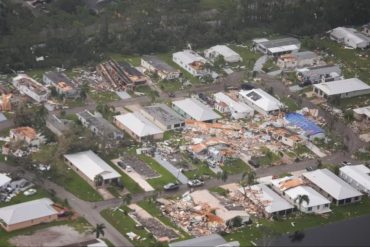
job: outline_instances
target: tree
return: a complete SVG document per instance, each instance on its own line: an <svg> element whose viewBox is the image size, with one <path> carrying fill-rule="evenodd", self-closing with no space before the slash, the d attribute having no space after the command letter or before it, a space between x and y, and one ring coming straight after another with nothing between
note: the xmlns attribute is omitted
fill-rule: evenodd
<svg viewBox="0 0 370 247"><path fill-rule="evenodd" d="M99 174L94 177L94 182L96 187L99 187L103 184L103 180L104 181L102 176Z"/></svg>
<svg viewBox="0 0 370 247"><path fill-rule="evenodd" d="M321 169L323 165L321 159L317 159L316 164L317 162L317 168L320 169Z"/></svg>
<svg viewBox="0 0 370 247"><path fill-rule="evenodd" d="M309 204L310 200L308 196L309 195L299 195L295 198L294 202L297 203L298 203L300 211L303 203L304 202L306 202L307 206Z"/></svg>
<svg viewBox="0 0 370 247"><path fill-rule="evenodd" d="M107 227L102 223L98 224L96 224L96 227L92 230L93 231L91 232L96 234L96 238L99 238L101 234L103 237L105 233L104 230Z"/></svg>
<svg viewBox="0 0 370 247"><path fill-rule="evenodd" d="M89 91L90 89L88 83L84 82L81 86L80 91L80 96L82 99L86 99Z"/></svg>
<svg viewBox="0 0 370 247"><path fill-rule="evenodd" d="M240 185L243 189L245 199L247 197L246 188L247 187L255 183L256 175L257 174L253 171L247 171L243 173L240 181L239 182Z"/></svg>
<svg viewBox="0 0 370 247"><path fill-rule="evenodd" d="M130 203L132 199L132 195L129 193L125 195L122 199L122 203L126 205L130 204Z"/></svg>
<svg viewBox="0 0 370 247"><path fill-rule="evenodd" d="M226 171L221 171L223 172L218 172L217 175L217 179L219 179L223 181L224 182L226 182L228 178L228 172Z"/></svg>

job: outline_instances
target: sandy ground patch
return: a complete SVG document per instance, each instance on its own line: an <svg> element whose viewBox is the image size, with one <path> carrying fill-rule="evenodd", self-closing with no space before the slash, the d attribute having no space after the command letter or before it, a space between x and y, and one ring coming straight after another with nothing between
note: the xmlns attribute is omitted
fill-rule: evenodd
<svg viewBox="0 0 370 247"><path fill-rule="evenodd" d="M40 230L36 231L31 235L21 235L11 238L9 242L13 245L21 247L36 246L42 246L46 247L57 246L61 246L80 242L89 240L94 239L94 235L90 233L80 233L70 226L65 225L61 226L55 226Z"/></svg>

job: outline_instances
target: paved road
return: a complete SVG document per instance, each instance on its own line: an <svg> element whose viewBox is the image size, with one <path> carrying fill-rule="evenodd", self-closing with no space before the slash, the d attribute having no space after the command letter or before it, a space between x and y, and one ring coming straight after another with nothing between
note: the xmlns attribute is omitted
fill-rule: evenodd
<svg viewBox="0 0 370 247"><path fill-rule="evenodd" d="M129 247L134 246L123 236L108 222L100 215L100 211L96 209L94 203L84 201L78 198L71 193L67 191L62 187L52 182L45 179L40 178L38 174L34 174L34 173L30 171L25 171L21 176L34 183L48 190L52 189L56 192L56 196L62 200L67 199L70 206L76 212L83 217L93 226L97 224L104 223L106 227L105 233L104 237L106 238L114 244L114 246L125 246ZM11 166L7 164L0 162L0 170L4 172L10 172L15 174L20 172L21 167L15 166Z"/></svg>

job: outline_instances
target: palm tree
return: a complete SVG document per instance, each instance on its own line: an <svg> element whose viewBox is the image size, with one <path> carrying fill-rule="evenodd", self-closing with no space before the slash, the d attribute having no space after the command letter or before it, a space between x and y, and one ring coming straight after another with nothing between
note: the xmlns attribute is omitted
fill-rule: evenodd
<svg viewBox="0 0 370 247"><path fill-rule="evenodd" d="M308 196L309 195L299 195L295 198L294 202L297 203L298 203L299 207L300 211L301 209L301 205L302 207L303 202L306 202L307 206L309 204L310 200Z"/></svg>
<svg viewBox="0 0 370 247"><path fill-rule="evenodd" d="M223 182L227 181L228 177L228 172L226 171L221 171L223 172L218 172L217 175L217 179L221 179Z"/></svg>
<svg viewBox="0 0 370 247"><path fill-rule="evenodd" d="M126 205L130 204L130 203L132 199L132 195L129 193L125 195L122 199L123 204L127 204Z"/></svg>
<svg viewBox="0 0 370 247"><path fill-rule="evenodd" d="M240 181L239 182L239 183L243 189L244 193L244 197L246 198L247 196L245 188L255 183L256 175L257 174L253 171L247 171L243 173Z"/></svg>
<svg viewBox="0 0 370 247"><path fill-rule="evenodd" d="M94 179L95 186L98 187L102 185L103 183L103 177L99 174L95 176Z"/></svg>
<svg viewBox="0 0 370 247"><path fill-rule="evenodd" d="M91 232L96 234L96 238L99 238L101 234L103 237L105 233L104 230L107 227L102 223L100 224L96 224L96 227L92 230L93 231Z"/></svg>

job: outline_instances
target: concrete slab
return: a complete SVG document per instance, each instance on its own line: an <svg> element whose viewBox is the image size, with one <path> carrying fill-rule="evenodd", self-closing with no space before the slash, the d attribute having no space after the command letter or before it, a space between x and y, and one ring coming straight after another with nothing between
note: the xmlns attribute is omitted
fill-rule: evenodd
<svg viewBox="0 0 370 247"><path fill-rule="evenodd" d="M154 191L155 189L139 174L133 170L129 172L119 166L118 167L117 161L118 163L119 159L118 159L111 160L114 165L115 165L123 172L135 181L143 190L147 192L150 191Z"/></svg>
<svg viewBox="0 0 370 247"><path fill-rule="evenodd" d="M132 97L126 92L124 91L117 91L116 94L122 99L128 99Z"/></svg>
<svg viewBox="0 0 370 247"><path fill-rule="evenodd" d="M170 163L166 160L162 159L162 158L160 155L156 154L154 158L159 164L167 170L174 176L183 184L187 184L188 180L188 178L177 168Z"/></svg>

